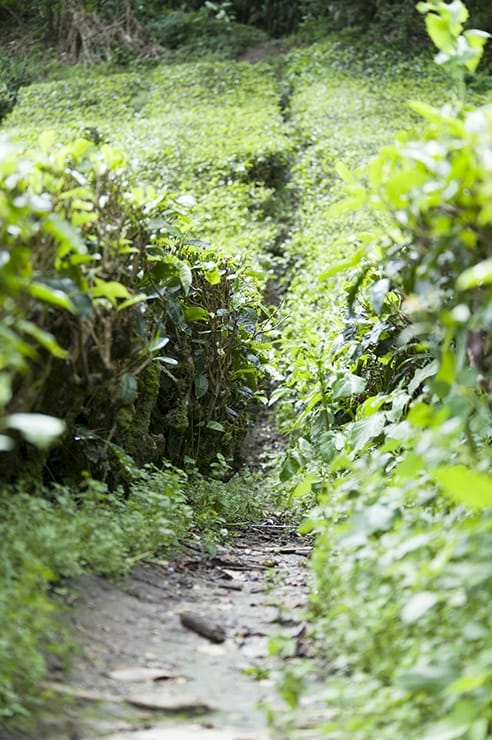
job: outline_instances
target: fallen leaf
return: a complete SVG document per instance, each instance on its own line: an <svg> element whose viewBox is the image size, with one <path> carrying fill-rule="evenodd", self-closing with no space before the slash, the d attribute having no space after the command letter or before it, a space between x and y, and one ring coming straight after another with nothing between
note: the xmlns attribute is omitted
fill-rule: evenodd
<svg viewBox="0 0 492 740"><path fill-rule="evenodd" d="M155 682L175 679L179 677L175 674L173 674L167 669L148 668L136 666L118 669L108 672L107 676L115 680L126 682Z"/></svg>
<svg viewBox="0 0 492 740"><path fill-rule="evenodd" d="M151 710L162 711L171 713L192 712L208 713L215 710L209 704L193 696L181 695L174 696L165 694L148 693L150 694L132 694L124 697L125 702L134 706Z"/></svg>
<svg viewBox="0 0 492 740"><path fill-rule="evenodd" d="M225 648L220 645L216 644L203 644L198 646L197 651L204 654L212 656L220 656L225 655L226 651Z"/></svg>
<svg viewBox="0 0 492 740"><path fill-rule="evenodd" d="M121 703L124 701L119 695L109 695L94 689L88 689L84 687L78 687L51 681L44 681L42 684L42 688L49 691L71 697L91 701L96 701L108 703Z"/></svg>

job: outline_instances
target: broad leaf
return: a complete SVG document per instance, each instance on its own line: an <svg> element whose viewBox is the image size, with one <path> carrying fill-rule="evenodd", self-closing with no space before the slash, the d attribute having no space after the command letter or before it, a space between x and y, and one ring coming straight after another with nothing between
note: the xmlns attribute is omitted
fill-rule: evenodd
<svg viewBox="0 0 492 740"><path fill-rule="evenodd" d="M458 290L465 290L492 283L492 258L489 258L464 271L457 279L456 286Z"/></svg>
<svg viewBox="0 0 492 740"><path fill-rule="evenodd" d="M401 618L404 623L411 624L416 622L423 616L438 602L439 598L435 592L423 591L413 595L405 605L401 611Z"/></svg>
<svg viewBox="0 0 492 740"><path fill-rule="evenodd" d="M478 509L492 507L492 475L471 470L462 465L454 465L452 466L443 466L436 469L432 474L435 479L441 486L446 494L458 502L463 503L474 509Z"/></svg>
<svg viewBox="0 0 492 740"><path fill-rule="evenodd" d="M60 419L47 415L35 413L16 413L10 415L5 418L5 426L19 431L26 440L36 446L45 449L65 431L65 423Z"/></svg>

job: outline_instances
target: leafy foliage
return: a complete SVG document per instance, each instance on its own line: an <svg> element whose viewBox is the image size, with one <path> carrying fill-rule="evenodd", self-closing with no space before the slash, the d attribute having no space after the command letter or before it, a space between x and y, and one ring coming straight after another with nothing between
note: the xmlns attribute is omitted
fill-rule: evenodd
<svg viewBox="0 0 492 740"><path fill-rule="evenodd" d="M165 557L173 554L185 537L202 536L205 530L206 541L211 548L236 526L261 517L266 503L264 484L247 478L235 477L232 486L218 480L205 480L195 470L190 477L170 466L160 471L150 467L132 470L132 481L126 492L121 489L109 490L107 485L86 476L76 491L61 484L28 492L22 485L4 486L0 500L0 521L2 572L0 579L0 727L8 718L26 713L39 701L40 683L47 670L46 663L53 654L68 663L73 646L71 636L60 618L60 603L57 596L66 590L62 580L88 571L113 578L122 575L136 562L146 557ZM259 495L250 497L253 490Z"/></svg>
<svg viewBox="0 0 492 740"><path fill-rule="evenodd" d="M63 446L53 451L57 469L64 474L87 468L105 478L113 468L125 467L125 452L141 462L158 461L165 455L179 463L186 454L204 462L221 449L230 455L243 424L243 412L256 389L261 370L261 354L268 348L260 339L258 295L246 274L236 273L226 259L185 235L180 226L187 227L184 206L149 189L128 188L120 171L123 161L121 154L104 145L100 150L82 138L64 149L19 160L17 150L6 142L3 163L4 221L3 297L3 408L8 412L50 413L64 418L68 427ZM4 471L16 472L17 456L4 455ZM19 413L3 418L4 427L19 427ZM52 149L50 136L44 138L46 148Z"/></svg>
<svg viewBox="0 0 492 740"><path fill-rule="evenodd" d="M322 283L335 290L334 281L345 273L347 302L339 336L334 331L312 351L306 342L303 367L298 354L296 374L303 384L311 377L311 394L299 400L292 428L298 441L284 465L283 478L292 480L293 496L313 495L318 503L303 525L319 533L313 562L317 585L312 605L320 644L331 673L325 696L330 713L318 732L329 737L488 737L490 730L490 640L486 602L490 597L491 573L488 564L490 545L491 460L490 353L489 219L482 190L489 178L486 156L491 144L490 106L470 107L462 104L459 84L453 102L440 109L419 101L411 107L428 121L424 134L403 133L357 173L340 164L338 171L345 181L346 199L327 212L343 233L347 212L367 206L367 214L356 217L365 230L352 238L342 237L334 249L345 247L344 258L321 274ZM447 34L439 61L452 63L454 73L477 62L477 55L467 53L467 41L484 36L461 31L465 16L460 3L452 3L460 21L453 26L446 3L431 4Z"/></svg>

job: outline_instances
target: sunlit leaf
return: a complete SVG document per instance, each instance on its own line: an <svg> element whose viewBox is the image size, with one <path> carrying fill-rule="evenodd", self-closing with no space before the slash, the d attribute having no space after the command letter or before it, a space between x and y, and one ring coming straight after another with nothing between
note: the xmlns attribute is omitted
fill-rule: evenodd
<svg viewBox="0 0 492 740"><path fill-rule="evenodd" d="M65 423L60 419L47 415L35 413L16 413L5 417L5 426L19 431L26 440L36 446L44 449L50 446L65 430Z"/></svg>
<svg viewBox="0 0 492 740"><path fill-rule="evenodd" d="M425 20L427 31L436 47L442 51L450 53L453 47L453 37L449 30L449 28L447 20L434 13L427 13Z"/></svg>
<svg viewBox="0 0 492 740"><path fill-rule="evenodd" d="M117 309L118 311L122 311L133 306L148 300L148 295L140 293L118 304Z"/></svg>
<svg viewBox="0 0 492 740"><path fill-rule="evenodd" d="M401 611L401 618L404 623L411 624L418 621L423 616L438 602L439 598L435 592L423 591L413 595L405 605Z"/></svg>
<svg viewBox="0 0 492 740"><path fill-rule="evenodd" d="M457 279L456 286L458 290L465 290L492 283L492 258L489 258L465 270Z"/></svg>
<svg viewBox="0 0 492 740"><path fill-rule="evenodd" d="M292 500L304 497L311 493L313 484L318 480L318 475L311 473L305 475L301 481L297 484L293 490L290 495L290 499Z"/></svg>
<svg viewBox="0 0 492 740"><path fill-rule="evenodd" d="M471 508L478 509L492 507L492 475L471 470L462 465L452 465L450 466L443 466L438 468L432 472L433 476L442 487L445 493L457 501L465 504Z"/></svg>
<svg viewBox="0 0 492 740"><path fill-rule="evenodd" d="M127 288L117 281L105 281L95 278L95 284L89 291L92 297L97 297L106 298L113 303L118 299L130 299L133 297Z"/></svg>
<svg viewBox="0 0 492 740"><path fill-rule="evenodd" d="M198 306L185 306L185 317L188 322L199 321L207 321L210 315L208 310L202 307Z"/></svg>

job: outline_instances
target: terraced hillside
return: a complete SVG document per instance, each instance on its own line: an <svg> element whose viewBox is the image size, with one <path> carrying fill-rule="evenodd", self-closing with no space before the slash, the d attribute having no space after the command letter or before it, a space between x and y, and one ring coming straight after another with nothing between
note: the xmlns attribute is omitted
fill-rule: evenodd
<svg viewBox="0 0 492 740"><path fill-rule="evenodd" d="M411 352L402 359L401 386L385 387L392 360L384 360L394 327L376 317L396 298L385 274L365 304L358 291L388 245L399 242L389 211L359 208L372 202L363 187L368 175L363 169L381 147L403 138L402 130L419 139L427 125L407 103L410 97L437 106L458 92L424 55L409 57L380 46L365 50L348 38L329 37L322 42L256 63L221 61L156 66L108 76L89 69L62 80L39 83L21 90L17 105L1 126L4 134L34 149L43 129L42 146L54 149L79 137L91 140L103 151L114 146L125 162L124 189L148 186L169 199L193 248L212 256L203 269L210 285L235 280L236 270L260 291L273 327L262 361L270 377L271 403L291 448L280 466L280 485L286 505L305 518L304 532L314 529L319 539L312 563L316 581L311 597L311 637L319 658L310 673L309 662L279 640L271 648L294 659L278 677L279 690L293 711L269 714L274 738L362 738L419 737L451 708L456 728L432 726L443 733L425 737L486 739L489 726L476 716L467 692L477 691L482 705L490 682L488 657L482 674L475 671L469 684L459 684L459 669L445 672L447 658L465 672L475 651L487 647L485 594L466 591L467 566L477 574L477 588L490 577L490 567L477 551L490 552L488 519L467 537L467 514L435 499L436 480L429 482L420 458L405 450L405 412L415 402L426 420L431 414L421 396L437 366L428 353L413 366L414 336L410 338ZM421 499L408 482L385 489L386 469L422 480ZM445 608L450 595L452 608L470 610L469 633L459 640L459 618ZM364 261L376 229L385 234L368 267ZM232 260L215 280L214 250ZM152 214L154 229L170 229L166 211ZM474 425L465 432L478 448L484 441ZM200 380L187 395L208 399ZM224 425L207 416L208 430L222 434ZM475 103L489 99L489 82L484 81ZM237 321L247 330L254 321L246 309ZM199 328L191 341L199 346L208 330ZM435 583L455 556L449 578ZM214 306L206 315L214 320L225 309ZM432 629L418 628L429 610ZM335 365L346 346L350 362ZM358 283L350 283L362 263L365 267ZM348 188L350 199L344 206L336 206ZM178 487L187 485L178 476L167 482ZM416 662L421 651L427 661L421 671ZM399 683L399 669L403 666L409 679ZM453 438L453 455L460 455L460 444ZM192 265L188 291L198 273ZM439 656L439 666L432 665L433 652ZM195 324L204 316L192 311ZM401 324L410 323L401 309ZM337 528L347 523L347 536ZM253 368L257 357L248 355Z"/></svg>

